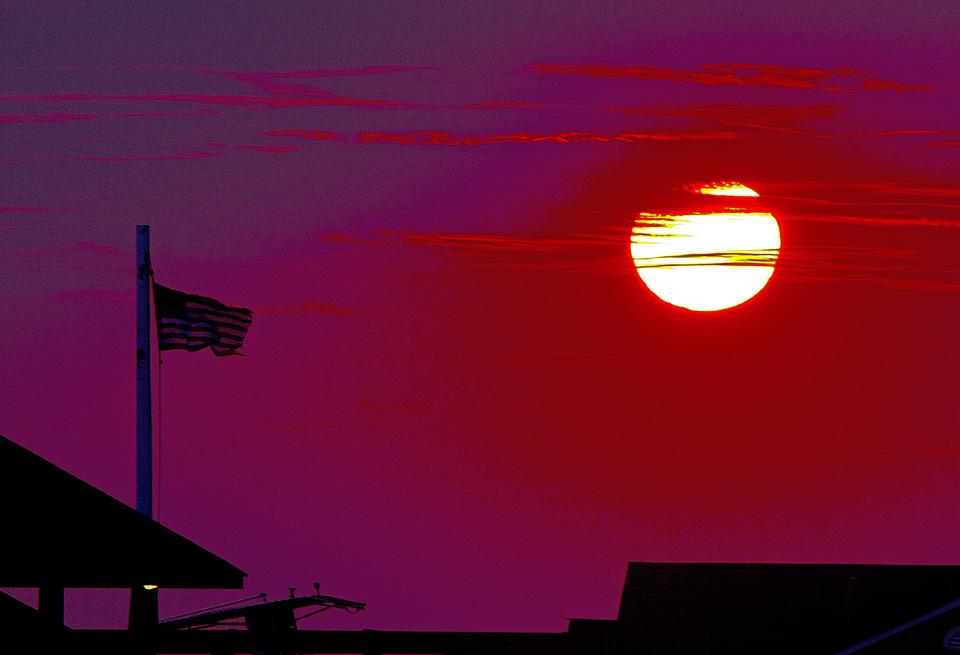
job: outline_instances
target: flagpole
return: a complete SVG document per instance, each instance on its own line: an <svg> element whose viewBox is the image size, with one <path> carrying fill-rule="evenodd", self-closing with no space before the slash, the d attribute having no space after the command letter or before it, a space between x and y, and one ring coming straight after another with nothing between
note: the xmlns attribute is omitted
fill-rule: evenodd
<svg viewBox="0 0 960 655"><path fill-rule="evenodd" d="M137 295L137 342L136 359L137 381L137 405L136 422L137 428L136 451L136 509L146 516L152 518L153 510L153 462L151 391L150 305L150 285L152 273L149 246L149 225L137 225L136 231Z"/></svg>
<svg viewBox="0 0 960 655"><path fill-rule="evenodd" d="M153 512L153 463L151 385L151 351L150 334L151 308L150 304L152 273L149 245L149 225L136 225L137 304L137 338L136 361L137 378L136 443L136 510L152 520ZM128 625L131 631L146 634L156 627L158 620L158 594L155 586L146 580L132 588ZM157 651L142 643L132 651L138 655L151 655Z"/></svg>

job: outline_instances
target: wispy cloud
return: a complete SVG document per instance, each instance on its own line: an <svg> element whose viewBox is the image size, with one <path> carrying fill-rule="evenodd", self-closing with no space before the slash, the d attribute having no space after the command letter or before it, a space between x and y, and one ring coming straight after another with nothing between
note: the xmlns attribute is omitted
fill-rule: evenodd
<svg viewBox="0 0 960 655"><path fill-rule="evenodd" d="M649 81L672 81L713 86L743 86L832 91L894 91L898 92L926 90L931 87L907 84L877 78L874 74L851 67L826 69L759 64L713 64L703 65L696 69L686 69L644 65L632 66L586 63L574 64L540 64L533 67L534 72L540 74L579 76L614 79L621 78Z"/></svg>
<svg viewBox="0 0 960 655"><path fill-rule="evenodd" d="M839 223L874 227L960 229L960 188L923 184L910 180L828 180L794 179L774 181L764 184L764 197L779 206L790 220Z"/></svg>
<svg viewBox="0 0 960 655"><path fill-rule="evenodd" d="M951 229L960 229L960 218L952 219L936 219L919 216L907 218L900 218L893 216L871 216L834 213L795 213L790 216L791 220L810 222L835 223L876 227L901 228L915 228L919 227Z"/></svg>
<svg viewBox="0 0 960 655"><path fill-rule="evenodd" d="M865 192L879 197L896 196L943 198L960 198L960 187L923 184L914 179L899 179L858 180L832 179L825 180L811 179L794 179L768 182L763 185L773 191L789 189L808 192L832 192L846 195L852 192Z"/></svg>
<svg viewBox="0 0 960 655"><path fill-rule="evenodd" d="M797 134L807 132L799 127L802 122L817 119L833 118L839 115L841 109L835 104L820 103L812 105L762 105L740 104L667 107L610 107L608 111L643 116L652 115L691 118L710 122L725 126Z"/></svg>
<svg viewBox="0 0 960 655"><path fill-rule="evenodd" d="M328 131L294 130L271 130L263 133L267 136L278 137L294 137L305 140L328 141L349 141L360 144L425 145L456 147L473 147L514 143L532 144L537 143L635 143L657 141L725 140L737 138L737 134L731 130L715 131L637 131L606 134L586 131L575 131L548 133L457 134L445 131L357 131L348 139L346 134Z"/></svg>
<svg viewBox="0 0 960 655"><path fill-rule="evenodd" d="M251 308L254 312L268 314L313 314L344 315L354 313L354 309L323 303L312 300L307 301L293 305L256 305Z"/></svg>
<svg viewBox="0 0 960 655"><path fill-rule="evenodd" d="M846 133L835 135L825 135L839 138L878 137L918 136L928 136L951 135L960 134L960 130L926 129L893 129L879 131Z"/></svg>
<svg viewBox="0 0 960 655"><path fill-rule="evenodd" d="M553 133L523 133L460 135L449 132L425 131L411 132L357 132L354 137L355 143L385 143L413 145L465 146L470 147L511 143L582 143L589 142L610 143L614 142L627 143L635 143L649 141L677 141L731 139L736 138L736 133L731 131L687 132L647 131L625 132L606 134L584 131L572 131Z"/></svg>
<svg viewBox="0 0 960 655"><path fill-rule="evenodd" d="M76 156L71 159L82 161L121 162L129 162L134 161L142 162L165 161L200 159L220 157L222 154L215 152L194 150L192 151L184 152L167 155L141 156L114 155L98 156Z"/></svg>
<svg viewBox="0 0 960 655"><path fill-rule="evenodd" d="M17 251L11 254L21 266L42 267L56 263L78 268L97 262L97 267L110 266L107 262L114 261L121 250L118 246L87 241L80 241L60 246L39 248L31 250Z"/></svg>
<svg viewBox="0 0 960 655"><path fill-rule="evenodd" d="M929 263L915 249L884 246L840 246L818 245L792 247L788 257L783 258L777 267L784 279L793 282L856 282L919 291L960 291L960 268L945 267Z"/></svg>
<svg viewBox="0 0 960 655"><path fill-rule="evenodd" d="M0 96L0 101L13 103L56 102L138 102L183 103L225 107L243 107L273 109L297 107L331 107L342 106L385 109L394 108L413 108L419 106L415 103L397 100L361 98L339 95L303 82L314 79L392 74L393 73L438 70L432 67L392 66L368 66L360 68L287 71L236 71L209 69L173 69L166 67L154 67L169 71L213 75L238 82L256 91L256 95L247 93L231 94L191 93L106 94L100 93L65 93L10 95ZM28 117L15 122L56 122L52 119L44 121L42 115L19 115ZM73 117L60 120L81 120L80 115L50 114L49 116ZM153 112L141 114L124 114L124 116L153 116L170 114ZM87 118L97 118L93 114Z"/></svg>
<svg viewBox="0 0 960 655"><path fill-rule="evenodd" d="M0 114L0 124L22 124L26 123L39 124L56 124L80 121L94 120L100 117L94 114L51 113L49 114Z"/></svg>
<svg viewBox="0 0 960 655"><path fill-rule="evenodd" d="M313 85L302 83L306 80L324 79L344 77L353 77L376 76L429 71L433 72L441 70L439 67L427 66L374 65L343 69L311 69L291 71L238 71L198 68L184 70L213 75L237 81L251 86L263 94L278 95L308 96L326 93Z"/></svg>
<svg viewBox="0 0 960 655"><path fill-rule="evenodd" d="M344 141L348 139L344 134L337 132L321 130L304 130L283 129L279 130L269 130L263 133L265 136L276 137L295 137L303 140L320 141Z"/></svg>
<svg viewBox="0 0 960 655"><path fill-rule="evenodd" d="M113 255L119 253L119 247L112 245L100 244L89 241L81 241L65 247L58 251L68 253L91 253L105 255Z"/></svg>
<svg viewBox="0 0 960 655"><path fill-rule="evenodd" d="M264 96L213 94L98 94L82 93L9 96L0 96L0 102L142 102L187 103L216 106L245 107L257 107L271 109L298 107L327 107L344 106L386 109L390 108L411 107L413 103L390 100L364 99L319 92L314 95L306 96Z"/></svg>
<svg viewBox="0 0 960 655"><path fill-rule="evenodd" d="M317 240L328 244L345 247L358 246L386 246L391 245L390 241L392 237L390 233L380 232L374 232L372 236L364 236L356 234L343 233L325 234L318 235L314 237Z"/></svg>
<svg viewBox="0 0 960 655"><path fill-rule="evenodd" d="M0 213L36 213L59 212L75 211L74 209L65 207L49 207L27 206L0 206Z"/></svg>
<svg viewBox="0 0 960 655"><path fill-rule="evenodd" d="M637 265L630 254L629 246L631 234L629 229L598 229L593 231L566 235L541 235L382 231L373 235L348 238L343 235L333 235L336 242L360 247L379 246L407 246L433 250L468 267L487 267L535 270L559 270L598 275L633 275ZM690 254L685 257L715 256L730 265L773 266L778 279L799 283L826 282L852 282L931 291L960 291L960 268L939 266L924 259L918 250L904 247L813 244L791 244L787 250L779 253L753 250ZM684 255L664 265L684 265Z"/></svg>
<svg viewBox="0 0 960 655"><path fill-rule="evenodd" d="M531 269L572 270L590 273L608 274L622 271L629 258L623 259L629 245L629 230L611 230L597 229L589 232L561 235L531 235L398 231L382 231L346 242L359 247L378 246L409 246L435 250L443 256L457 259L462 265L481 267L489 266Z"/></svg>
<svg viewBox="0 0 960 655"><path fill-rule="evenodd" d="M287 153L296 152L298 149L294 147L260 146L261 145L240 145L235 147L244 150L250 150L258 152L273 153Z"/></svg>
<svg viewBox="0 0 960 655"><path fill-rule="evenodd" d="M133 291L111 291L89 290L75 290L71 291L58 292L54 295L55 299L63 301L88 302L133 302L135 298Z"/></svg>

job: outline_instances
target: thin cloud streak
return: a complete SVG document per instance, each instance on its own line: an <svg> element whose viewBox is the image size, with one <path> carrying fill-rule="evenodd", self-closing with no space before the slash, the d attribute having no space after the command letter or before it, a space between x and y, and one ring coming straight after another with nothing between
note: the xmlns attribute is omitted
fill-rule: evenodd
<svg viewBox="0 0 960 655"><path fill-rule="evenodd" d="M54 298L61 301L90 302L129 302L131 303L135 301L135 294L131 291L110 291L88 290L76 290L74 291L66 291L55 293Z"/></svg>
<svg viewBox="0 0 960 655"><path fill-rule="evenodd" d="M438 71L437 67L423 66L367 66L351 69L333 69L282 71L238 71L197 68L176 68L160 66L132 67L132 70L156 70L216 76L238 82L261 95L243 94L167 93L137 94L64 93L0 96L0 102L23 103L48 102L135 102L186 103L227 107L240 107L270 109L301 107L347 107L389 109L426 108L430 106L398 100L369 99L338 95L310 84L304 84L304 80L381 75L409 72ZM11 117L10 122L50 122L41 120L14 121ZM71 68L57 70L86 71L91 69ZM156 112L142 115L164 115ZM125 70L125 67L117 67L112 70ZM142 114L123 114L129 117Z"/></svg>
<svg viewBox="0 0 960 655"><path fill-rule="evenodd" d="M221 154L207 151L191 151L172 155L144 156L78 156L71 158L80 161L123 162L144 162L167 161L200 159L221 157Z"/></svg>
<svg viewBox="0 0 960 655"><path fill-rule="evenodd" d="M343 106L384 109L399 108L414 108L418 105L401 101L365 99L334 95L318 91L316 95L304 96L262 96L240 95L190 94L136 94L132 95L79 93L8 96L0 96L0 102L22 103L45 102L141 102L186 103L217 106L256 107L271 109L298 107L328 107Z"/></svg>
<svg viewBox="0 0 960 655"><path fill-rule="evenodd" d="M671 81L713 86L743 86L830 91L893 91L898 92L928 90L932 87L906 84L876 78L872 73L849 67L826 69L754 64L704 64L698 69L684 69L655 66L623 66L604 64L585 64L540 64L533 67L533 72L546 75L559 75L613 79L622 78L646 81Z"/></svg>
<svg viewBox="0 0 960 655"><path fill-rule="evenodd" d="M593 132L574 131L553 133L461 134L444 131L357 131L349 139L345 134L321 130L267 130L264 135L274 137L293 137L305 140L324 141L350 141L356 144L424 145L455 147L473 147L514 143L530 144L535 143L635 143L653 141L728 140L738 137L734 131L712 131L690 132L675 131L627 132L604 134Z"/></svg>
<svg viewBox="0 0 960 655"><path fill-rule="evenodd" d="M53 113L51 114L0 114L0 124L59 124L80 121L94 120L101 117L94 114L83 114Z"/></svg>
<svg viewBox="0 0 960 655"><path fill-rule="evenodd" d="M564 270L583 274L616 275L632 274L636 264L629 252L630 232L611 230L568 235L534 235L379 231L372 237L347 238L343 235L319 236L320 240L359 247L380 246L409 246L434 250L467 266L543 270ZM933 267L922 259L918 251L907 248L880 246L815 246L792 246L776 260L775 273L778 278L791 282L852 282L931 291L960 291L960 269ZM770 265L772 258L766 253L750 252L732 253L730 265Z"/></svg>
<svg viewBox="0 0 960 655"><path fill-rule="evenodd" d="M65 212L76 211L76 209L64 207L42 207L20 206L0 206L0 213L36 213L59 212Z"/></svg>
<svg viewBox="0 0 960 655"><path fill-rule="evenodd" d="M255 312L266 314L315 314L338 315L345 315L354 313L354 309L322 303L317 301L309 300L297 305L256 305L250 308Z"/></svg>
<svg viewBox="0 0 960 655"><path fill-rule="evenodd" d="M834 190L840 193L847 193L851 191L863 191L883 195L897 195L943 197L960 198L960 187L950 187L934 186L918 184L911 179L866 181L852 180L828 180L795 179L791 180L765 182L764 187L774 190L806 190L813 191Z"/></svg>
<svg viewBox="0 0 960 655"><path fill-rule="evenodd" d="M822 103L813 105L755 105L743 104L664 107L608 107L607 111L641 116L652 115L690 118L708 121L719 125L758 130L779 132L787 134L806 134L807 131L799 127L799 123L810 120L834 118L840 115L840 108L835 104Z"/></svg>
<svg viewBox="0 0 960 655"><path fill-rule="evenodd" d="M841 214L791 214L789 220L809 222L850 224L879 227L915 228L919 227L949 229L960 229L960 219L935 219L919 217L911 218L884 217L878 216L861 216Z"/></svg>
<svg viewBox="0 0 960 655"><path fill-rule="evenodd" d="M777 206L787 220L798 221L827 222L882 227L960 229L960 188L917 184L911 180L880 180L870 181L848 180L827 181L811 180L783 180L762 184L765 198Z"/></svg>
<svg viewBox="0 0 960 655"><path fill-rule="evenodd" d="M304 130L282 129L280 130L269 130L262 133L266 136L273 137L286 137L284 136L294 137L305 140L318 141L346 141L347 137L343 133L321 130Z"/></svg>
<svg viewBox="0 0 960 655"><path fill-rule="evenodd" d="M273 153L288 153L295 152L299 149L295 147L277 147L253 145L239 145L235 148L245 150L250 150L258 152Z"/></svg>
<svg viewBox="0 0 960 655"><path fill-rule="evenodd" d="M315 86L298 82L289 82L281 80L303 80L390 75L398 73L421 72L436 72L442 69L432 66L408 66L386 65L384 66L366 66L350 69L313 69L290 71L236 71L198 68L182 70L204 74L214 75L239 82L251 86L259 92L270 95L315 96L324 96L329 94Z"/></svg>

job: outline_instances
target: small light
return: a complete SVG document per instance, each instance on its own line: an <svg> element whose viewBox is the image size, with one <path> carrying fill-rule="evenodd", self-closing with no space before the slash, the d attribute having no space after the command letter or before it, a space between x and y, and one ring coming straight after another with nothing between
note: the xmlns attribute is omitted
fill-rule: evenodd
<svg viewBox="0 0 960 655"><path fill-rule="evenodd" d="M159 587L156 585L147 584L143 585L143 589L150 591L155 590Z"/></svg>

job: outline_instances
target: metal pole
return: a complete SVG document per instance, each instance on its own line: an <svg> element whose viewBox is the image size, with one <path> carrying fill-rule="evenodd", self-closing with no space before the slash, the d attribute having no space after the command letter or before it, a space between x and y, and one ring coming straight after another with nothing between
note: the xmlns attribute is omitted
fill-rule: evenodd
<svg viewBox="0 0 960 655"><path fill-rule="evenodd" d="M137 380L137 404L136 479L136 507L139 512L152 518L153 510L153 470L151 390L150 305L150 291L152 273L149 248L149 225L137 225L136 231L137 295L137 345L136 358Z"/></svg>
<svg viewBox="0 0 960 655"><path fill-rule="evenodd" d="M152 276L152 271L149 248L149 225L137 225L136 230L137 301L137 336L136 367L137 371L136 507L137 511L149 518L153 516L153 454L152 438L150 321L151 317L150 299ZM155 628L158 620L158 595L155 586L137 585L132 588L129 618L129 627L131 631L143 634ZM134 651L140 655L150 655L156 652L145 644Z"/></svg>

